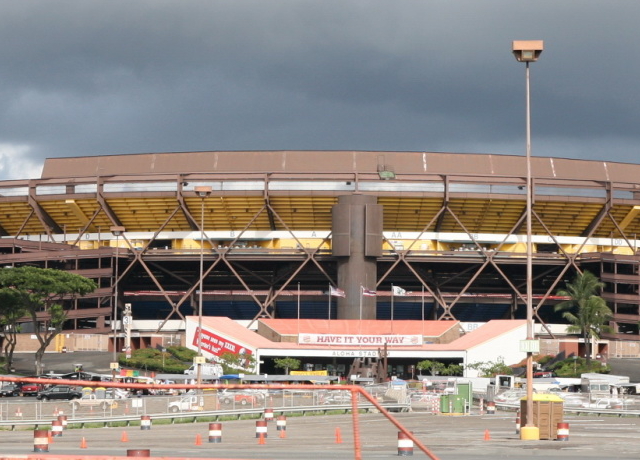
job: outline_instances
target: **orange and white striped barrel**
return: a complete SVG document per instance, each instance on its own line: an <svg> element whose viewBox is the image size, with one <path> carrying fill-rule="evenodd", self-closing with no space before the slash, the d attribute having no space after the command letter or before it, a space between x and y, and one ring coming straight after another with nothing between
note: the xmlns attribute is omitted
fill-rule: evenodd
<svg viewBox="0 0 640 460"><path fill-rule="evenodd" d="M40 453L41 452L49 452L49 441L48 430L34 430L34 452Z"/></svg>
<svg viewBox="0 0 640 460"><path fill-rule="evenodd" d="M285 415L281 415L277 417L276 422L277 427L277 431L286 431L286 423L287 425L286 417Z"/></svg>
<svg viewBox="0 0 640 460"><path fill-rule="evenodd" d="M568 441L569 439L569 423L563 422L559 422L557 425L557 440L560 441Z"/></svg>
<svg viewBox="0 0 640 460"><path fill-rule="evenodd" d="M59 415L57 419L61 422L63 430L66 430L67 428L68 423L67 416L65 415Z"/></svg>
<svg viewBox="0 0 640 460"><path fill-rule="evenodd" d="M256 422L256 438L260 438L261 434L266 440L267 436L267 421L265 420L259 420L257 421Z"/></svg>
<svg viewBox="0 0 640 460"><path fill-rule="evenodd" d="M53 420L51 424L51 436L54 437L61 437L63 433L63 426L61 421L59 420Z"/></svg>
<svg viewBox="0 0 640 460"><path fill-rule="evenodd" d="M273 409L267 408L264 411L264 420L268 421L266 422L273 421L274 419L274 413Z"/></svg>
<svg viewBox="0 0 640 460"><path fill-rule="evenodd" d="M491 402L487 402L486 407L486 411L488 415L492 415L495 414L496 410L495 402L489 401Z"/></svg>
<svg viewBox="0 0 640 460"><path fill-rule="evenodd" d="M210 423L209 426L209 433L208 442L211 443L221 443L222 441L222 424L220 423Z"/></svg>
<svg viewBox="0 0 640 460"><path fill-rule="evenodd" d="M521 430L521 415L519 409L516 413L516 434L519 434Z"/></svg>
<svg viewBox="0 0 640 460"><path fill-rule="evenodd" d="M412 440L408 437L406 433L402 432L398 432L398 456L413 456L413 450L414 444Z"/></svg>
<svg viewBox="0 0 640 460"><path fill-rule="evenodd" d="M151 416L147 415L142 415L141 418L141 422L140 426L141 430L150 430L151 428L152 421L151 420Z"/></svg>

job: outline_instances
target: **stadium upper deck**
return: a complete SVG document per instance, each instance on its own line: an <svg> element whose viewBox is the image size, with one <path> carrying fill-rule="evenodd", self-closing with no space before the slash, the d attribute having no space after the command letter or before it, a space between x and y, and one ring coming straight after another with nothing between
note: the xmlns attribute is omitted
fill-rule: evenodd
<svg viewBox="0 0 640 460"><path fill-rule="evenodd" d="M112 312L114 279L119 279L119 304L132 303L134 317L167 319L193 313L200 276L199 261L204 258L204 314L239 318L284 317L380 318L485 320L524 317L526 163L520 156L411 152L312 151L262 151L258 152L190 152L47 159L40 179L0 182L0 243L5 265L27 263L73 270L99 280L100 288L92 297L77 301L70 317L69 328L105 331ZM616 313L614 325L628 338L638 335L639 276L636 235L640 232L640 165L532 157L535 314L543 322L553 318L554 293L577 268L594 271L608 284L604 294ZM345 298L327 296L328 285L343 289ZM394 286L406 291L404 296L391 295ZM202 187L211 188L204 198L195 191ZM363 296L364 289L377 291L377 297ZM113 227L125 229L121 235L112 234Z"/></svg>

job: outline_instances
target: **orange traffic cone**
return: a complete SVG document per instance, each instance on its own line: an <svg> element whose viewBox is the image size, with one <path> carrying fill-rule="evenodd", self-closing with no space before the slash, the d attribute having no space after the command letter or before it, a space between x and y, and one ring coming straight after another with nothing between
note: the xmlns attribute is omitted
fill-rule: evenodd
<svg viewBox="0 0 640 460"><path fill-rule="evenodd" d="M486 441L491 440L491 436L489 431L487 428L484 433L484 440Z"/></svg>
<svg viewBox="0 0 640 460"><path fill-rule="evenodd" d="M279 435L280 438L286 438L286 432L285 430L281 430Z"/></svg>
<svg viewBox="0 0 640 460"><path fill-rule="evenodd" d="M82 437L80 445L81 450L82 449L86 449L87 447L87 445L85 437Z"/></svg>
<svg viewBox="0 0 640 460"><path fill-rule="evenodd" d="M128 436L126 431L123 431L122 434L121 438L121 442L128 442L129 440L128 441Z"/></svg>
<svg viewBox="0 0 640 460"><path fill-rule="evenodd" d="M341 432L340 428L338 427L336 427L335 434L335 443L339 444L342 443Z"/></svg>
<svg viewBox="0 0 640 460"><path fill-rule="evenodd" d="M195 441L195 445L198 446L202 445L202 441L201 436L200 434L196 434Z"/></svg>
<svg viewBox="0 0 640 460"><path fill-rule="evenodd" d="M264 445L266 444L265 440L264 433L260 433L259 438L259 440L258 444L260 445Z"/></svg>

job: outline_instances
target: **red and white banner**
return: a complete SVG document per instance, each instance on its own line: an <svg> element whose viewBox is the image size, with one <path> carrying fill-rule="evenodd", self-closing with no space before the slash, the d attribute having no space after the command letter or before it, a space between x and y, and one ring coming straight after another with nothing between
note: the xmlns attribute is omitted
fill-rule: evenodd
<svg viewBox="0 0 640 460"><path fill-rule="evenodd" d="M369 297L373 297L377 296L377 292L375 290L365 289L367 288L362 288L362 295L365 296Z"/></svg>
<svg viewBox="0 0 640 460"><path fill-rule="evenodd" d="M243 354L252 355L252 351L239 344L206 330L202 330L201 347L203 352L207 352L216 356L220 356L226 353L230 353L238 355ZM200 329L196 327L193 342L193 346L198 347L198 337L200 334Z"/></svg>
<svg viewBox="0 0 640 460"><path fill-rule="evenodd" d="M384 346L386 342L386 346L418 346L422 344L422 337L419 335L349 335L327 334L321 334L299 333L299 344L304 345L327 345L350 346Z"/></svg>

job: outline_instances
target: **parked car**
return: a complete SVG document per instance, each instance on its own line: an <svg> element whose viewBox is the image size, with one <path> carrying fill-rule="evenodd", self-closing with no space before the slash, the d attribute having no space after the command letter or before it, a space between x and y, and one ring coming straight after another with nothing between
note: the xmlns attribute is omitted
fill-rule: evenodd
<svg viewBox="0 0 640 460"><path fill-rule="evenodd" d="M624 401L620 399L616 398L601 398L593 402L586 402L582 404L583 408L610 409L624 409Z"/></svg>
<svg viewBox="0 0 640 460"><path fill-rule="evenodd" d="M243 405L252 404L252 405L261 403L264 399L264 395L260 393L251 393L247 391L239 392L225 390L218 395L220 399L224 404L229 404L233 402Z"/></svg>
<svg viewBox="0 0 640 460"><path fill-rule="evenodd" d="M20 389L18 385L10 383L6 383L0 387L0 396L5 397L12 396L16 396L20 395Z"/></svg>
<svg viewBox="0 0 640 460"><path fill-rule="evenodd" d="M57 385L49 388L45 390L38 392L36 399L45 401L51 399L62 400L67 400L80 399L82 395L81 391L75 387L68 386L62 385Z"/></svg>
<svg viewBox="0 0 640 460"><path fill-rule="evenodd" d="M551 371L537 371L533 373L533 377L536 378L552 378L555 376L553 372Z"/></svg>
<svg viewBox="0 0 640 460"><path fill-rule="evenodd" d="M42 390L42 386L38 384L32 383L19 383L18 385L20 392L21 395L26 396L35 396Z"/></svg>
<svg viewBox="0 0 640 460"><path fill-rule="evenodd" d="M346 404L351 403L352 398L350 392L348 391L332 390L334 391L329 391L327 395L322 400L324 404Z"/></svg>

